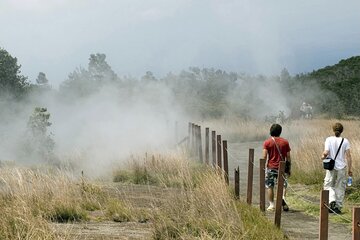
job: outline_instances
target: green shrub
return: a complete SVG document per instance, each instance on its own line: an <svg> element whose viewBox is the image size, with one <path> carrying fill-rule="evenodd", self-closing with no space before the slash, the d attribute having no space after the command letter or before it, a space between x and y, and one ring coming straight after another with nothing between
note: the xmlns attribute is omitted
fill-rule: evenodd
<svg viewBox="0 0 360 240"><path fill-rule="evenodd" d="M100 187L93 184L88 183L83 180L82 179L81 188L81 202L80 204L83 209L90 211L100 210L107 200L109 195L105 193Z"/></svg>
<svg viewBox="0 0 360 240"><path fill-rule="evenodd" d="M88 219L87 216L86 212L84 210L73 205L69 205L59 204L55 206L53 213L50 214L49 219L53 221L62 223L69 222L74 222Z"/></svg>
<svg viewBox="0 0 360 240"><path fill-rule="evenodd" d="M346 189L346 193L345 195L348 200L352 202L356 203L360 202L360 193L359 184L355 183L352 187L347 187Z"/></svg>
<svg viewBox="0 0 360 240"><path fill-rule="evenodd" d="M132 174L130 171L124 170L119 170L121 169L114 171L113 174L113 182L131 182Z"/></svg>
<svg viewBox="0 0 360 240"><path fill-rule="evenodd" d="M153 172L148 171L146 167L137 164L130 170L118 170L113 173L113 181L116 182L122 182L138 184L147 184L156 185L159 183L159 179L157 178L155 173Z"/></svg>
<svg viewBox="0 0 360 240"><path fill-rule="evenodd" d="M132 217L132 212L129 206L128 206L123 202L117 199L110 199L107 204L106 211L106 215L112 220L116 222L127 222L134 219L133 215Z"/></svg>

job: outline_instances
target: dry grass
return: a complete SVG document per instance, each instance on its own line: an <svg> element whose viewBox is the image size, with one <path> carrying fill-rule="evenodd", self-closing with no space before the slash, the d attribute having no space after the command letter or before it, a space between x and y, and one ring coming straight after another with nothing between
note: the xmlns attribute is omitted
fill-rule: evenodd
<svg viewBox="0 0 360 240"><path fill-rule="evenodd" d="M223 138L229 141L237 141L235 142L242 141L244 142L249 141L261 141L268 137L269 130L270 124L262 122L256 121L237 119L221 119L219 120L214 120L201 123L202 127L209 127L211 131L216 129L217 134L222 134Z"/></svg>
<svg viewBox="0 0 360 240"><path fill-rule="evenodd" d="M61 170L34 170L16 167L2 167L0 170L0 211L3 215L0 219L0 239L67 239L66 235L57 235L49 223L52 221L59 222L65 222L84 221L88 219L88 210L104 209L109 206L109 199L107 194L94 184L90 184L83 179L75 179L72 175L65 171Z"/></svg>
<svg viewBox="0 0 360 240"><path fill-rule="evenodd" d="M314 176L318 178L322 181L324 171L322 167L321 155L324 149L324 144L326 137L333 135L332 128L331 129L332 124L338 121L344 125L344 131L342 136L349 139L351 146L351 151L353 162L353 168L354 176L359 176L360 172L358 159L360 158L360 153L359 149L360 145L360 122L355 120L349 121L330 119L332 120L323 120L303 121L299 122L295 125L289 127L289 134L292 147L292 153L294 168L299 174Z"/></svg>
<svg viewBox="0 0 360 240"><path fill-rule="evenodd" d="M44 174L27 169L17 168L3 168L0 170L1 182L1 195L0 206L2 214L6 216L1 218L0 225L0 239L55 239L56 236L47 223L47 218L56 212L55 205L48 203L52 201L63 204L68 204L68 199L56 190L62 191L66 188L68 180L62 176L51 179L49 175Z"/></svg>
<svg viewBox="0 0 360 240"><path fill-rule="evenodd" d="M175 155L155 156L149 159L133 158L129 166L130 175L139 173L138 169L139 167L150 176L155 179L157 184L166 188L177 188L174 194L163 200L161 207L154 207L151 219L154 225L154 239L284 239L282 232L274 227L274 225L264 218L260 211L240 202L235 200L224 180L215 170L204 166L197 165L187 160L184 156Z"/></svg>

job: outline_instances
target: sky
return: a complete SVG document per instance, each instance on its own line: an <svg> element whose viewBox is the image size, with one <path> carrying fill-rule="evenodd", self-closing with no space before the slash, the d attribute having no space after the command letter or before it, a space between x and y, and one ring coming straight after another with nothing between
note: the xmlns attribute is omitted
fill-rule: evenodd
<svg viewBox="0 0 360 240"><path fill-rule="evenodd" d="M170 72L178 72L191 66L215 68L229 71L270 75L279 74L284 67L293 75L332 65L343 59L360 54L360 0L318 0L297 1L281 0L276 1L260 0L73 0L0 0L0 47L8 51L12 56L17 57L23 75L28 76L29 81L34 82L39 72L44 72L52 85L57 86L67 78L68 74L78 67L87 67L89 55L93 53L106 53L108 63L119 76L129 75L139 77L147 71L152 71L157 78L163 76Z"/></svg>

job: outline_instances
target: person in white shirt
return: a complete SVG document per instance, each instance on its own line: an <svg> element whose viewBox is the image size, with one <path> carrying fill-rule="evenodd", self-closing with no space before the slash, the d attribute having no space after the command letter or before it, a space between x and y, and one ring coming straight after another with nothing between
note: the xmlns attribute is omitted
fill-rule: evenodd
<svg viewBox="0 0 360 240"><path fill-rule="evenodd" d="M326 157L330 157L334 159L340 146L339 152L335 160L335 166L333 170L326 170L326 174L324 180L324 190L329 190L329 198L330 206L329 213L335 213L340 214L343 203L345 192L347 179L346 174L347 170L348 175L352 177L352 160L350 152L350 144L348 139L340 137L340 136L344 129L342 123L335 123L332 127L335 136L331 136L325 139L325 149L322 155L322 159L325 159Z"/></svg>

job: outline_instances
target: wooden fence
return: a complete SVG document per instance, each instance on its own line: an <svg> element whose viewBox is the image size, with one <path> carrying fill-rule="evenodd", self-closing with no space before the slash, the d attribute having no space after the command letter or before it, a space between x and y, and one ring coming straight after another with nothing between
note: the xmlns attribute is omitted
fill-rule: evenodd
<svg viewBox="0 0 360 240"><path fill-rule="evenodd" d="M194 158L198 159L199 162L210 165L219 170L222 174L227 184L230 185L229 179L228 158L228 149L227 140L222 140L222 135L217 135L215 130L211 130L211 156L210 153L210 128L205 128L204 140L202 142L201 126L193 123L189 123L188 128L187 146L190 153ZM319 235L319 240L328 240L329 192L322 189L320 197ZM284 188L284 177L279 177L278 180L276 196L274 222L275 226L280 227L281 225L282 199ZM252 206L253 187L254 159L254 149L249 149L247 185L246 198L246 202ZM259 195L260 199L259 204L260 210L264 212L266 203L265 194L265 169L266 159L259 159L259 178L260 190ZM360 240L360 207L353 207L352 228L352 240ZM234 170L234 189L236 199L240 199L240 167L238 166ZM279 176L284 176L285 162L280 162ZM202 145L203 142L205 143L204 150ZM202 159L204 155L206 159ZM203 156L203 150L205 151Z"/></svg>

